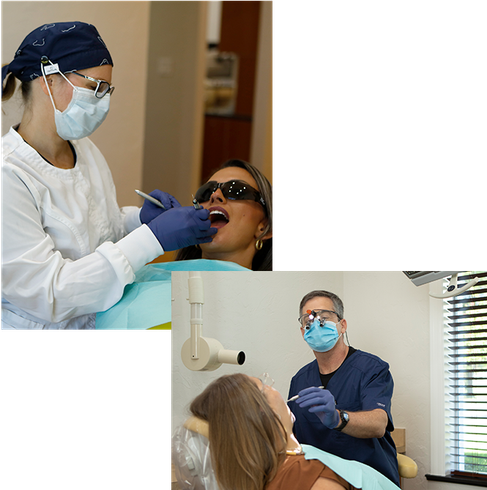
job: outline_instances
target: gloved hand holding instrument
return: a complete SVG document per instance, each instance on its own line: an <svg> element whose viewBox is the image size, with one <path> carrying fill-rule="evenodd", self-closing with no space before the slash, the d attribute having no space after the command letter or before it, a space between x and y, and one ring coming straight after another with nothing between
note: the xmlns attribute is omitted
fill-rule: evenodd
<svg viewBox="0 0 487 490"><path fill-rule="evenodd" d="M298 393L298 397L295 402L302 408L311 407L307 410L311 413L315 413L323 424L330 429L334 429L339 425L340 417L338 410L336 408L336 403L331 391L317 387L311 387L302 390Z"/></svg>
<svg viewBox="0 0 487 490"><path fill-rule="evenodd" d="M145 198L144 202L139 215L141 223L145 225L167 210L174 208L181 207L181 204L171 195L158 189L157 189L148 194L148 195L140 191L136 190L136 193ZM154 203L149 200L148 197L154 198L159 204Z"/></svg>
<svg viewBox="0 0 487 490"><path fill-rule="evenodd" d="M169 209L165 211L147 224L158 240L165 251L174 251L188 246L211 242L213 238L213 235L217 233L217 228L212 228L209 218L209 211L203 208L197 210L192 206L187 207L177 207Z"/></svg>

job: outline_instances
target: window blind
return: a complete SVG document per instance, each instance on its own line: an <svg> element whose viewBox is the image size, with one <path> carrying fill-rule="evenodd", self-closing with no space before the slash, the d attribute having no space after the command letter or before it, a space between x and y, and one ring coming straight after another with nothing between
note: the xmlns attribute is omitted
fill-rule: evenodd
<svg viewBox="0 0 487 490"><path fill-rule="evenodd" d="M444 300L445 324L445 333L447 344L447 419L450 445L448 449L450 472L450 476L471 476L483 479L487 477L487 272L470 272L457 275L459 288L475 277L481 279L475 286L458 296Z"/></svg>

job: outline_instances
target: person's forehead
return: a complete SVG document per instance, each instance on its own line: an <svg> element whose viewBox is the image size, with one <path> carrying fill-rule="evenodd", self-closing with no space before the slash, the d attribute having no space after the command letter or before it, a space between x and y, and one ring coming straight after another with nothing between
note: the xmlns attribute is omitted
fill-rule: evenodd
<svg viewBox="0 0 487 490"><path fill-rule="evenodd" d="M304 304L303 308L302 313L308 310L324 309L327 310L334 311L334 307L333 302L330 298L326 297L315 297Z"/></svg>
<svg viewBox="0 0 487 490"><path fill-rule="evenodd" d="M113 69L111 65L105 65L79 70L79 73L99 80L103 80L111 82L112 73Z"/></svg>
<svg viewBox="0 0 487 490"><path fill-rule="evenodd" d="M267 396L269 396L269 394L273 395L278 392L272 387L266 384L261 379L257 377L249 376L249 377L263 393Z"/></svg>
<svg viewBox="0 0 487 490"><path fill-rule="evenodd" d="M262 381L258 378L253 376L247 376L251 379L250 380L254 382L259 389L261 389L262 385L263 385Z"/></svg>

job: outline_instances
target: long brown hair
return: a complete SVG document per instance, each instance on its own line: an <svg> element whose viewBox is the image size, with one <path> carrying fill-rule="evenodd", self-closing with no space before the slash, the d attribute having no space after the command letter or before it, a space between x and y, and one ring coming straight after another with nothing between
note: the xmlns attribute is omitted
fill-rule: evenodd
<svg viewBox="0 0 487 490"><path fill-rule="evenodd" d="M265 396L247 375L239 374L222 376L213 382L198 396L194 399L190 406L192 414L208 422L212 464L219 484L223 490L262 490L273 478L286 456L287 439L284 427L266 400Z"/></svg>

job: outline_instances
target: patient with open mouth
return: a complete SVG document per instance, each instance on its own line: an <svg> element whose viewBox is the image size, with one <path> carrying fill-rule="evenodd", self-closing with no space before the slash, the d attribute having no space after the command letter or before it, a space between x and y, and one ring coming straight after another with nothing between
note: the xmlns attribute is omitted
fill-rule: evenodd
<svg viewBox="0 0 487 490"><path fill-rule="evenodd" d="M248 163L241 160L229 160L223 164L195 194L195 199L206 209L210 211L211 226L219 230L211 242L198 246L188 247L179 251L176 260L207 259L230 261L252 270L272 270L272 189L270 183L260 171Z"/></svg>

